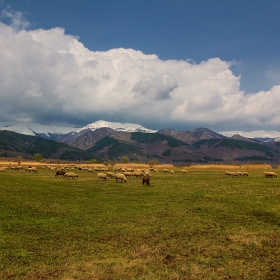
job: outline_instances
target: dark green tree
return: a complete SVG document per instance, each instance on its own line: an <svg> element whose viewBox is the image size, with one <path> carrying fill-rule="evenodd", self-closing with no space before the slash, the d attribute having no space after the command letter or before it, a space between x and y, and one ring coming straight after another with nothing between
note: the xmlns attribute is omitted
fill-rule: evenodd
<svg viewBox="0 0 280 280"><path fill-rule="evenodd" d="M124 156L121 158L121 162L124 163L129 163L129 160L127 156Z"/></svg>
<svg viewBox="0 0 280 280"><path fill-rule="evenodd" d="M39 162L43 159L42 155L37 153L37 155L36 153L34 157L35 161Z"/></svg>

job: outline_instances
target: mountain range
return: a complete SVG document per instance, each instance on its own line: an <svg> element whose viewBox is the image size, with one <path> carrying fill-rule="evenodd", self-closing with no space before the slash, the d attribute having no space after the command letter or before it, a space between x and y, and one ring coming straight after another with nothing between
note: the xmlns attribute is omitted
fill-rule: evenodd
<svg viewBox="0 0 280 280"><path fill-rule="evenodd" d="M280 162L280 142L276 142L280 133L263 131L259 135L256 131L247 134L235 131L218 133L206 128L199 128L189 131L169 129L155 130L149 129L137 124L129 123L107 122L101 120L80 128L57 126L46 126L38 124L4 125L0 126L0 157L11 157L34 158L34 154L39 153L45 158L81 161L86 161L94 158L100 161L119 160L125 155L132 161L145 162L152 160L157 160L162 163L184 164L197 162L201 163L222 162L254 162L258 161L276 163Z"/></svg>
<svg viewBox="0 0 280 280"><path fill-rule="evenodd" d="M97 129L107 127L105 128L110 128L116 131L131 132L135 132L154 133L158 130L149 129L142 126L138 124L121 122L109 122L102 120L100 120L82 127L54 126L56 125L44 125L36 123L32 123L14 124L11 125L7 124L0 124L0 130L7 130L27 135L35 136L39 136L48 139L54 140L58 140L73 137L74 138L79 136L89 131L94 131ZM280 131L266 130L255 130L253 131L222 131L217 133L227 137L231 137L234 135L239 135L247 138L251 138L257 140L265 142L276 141L280 141Z"/></svg>

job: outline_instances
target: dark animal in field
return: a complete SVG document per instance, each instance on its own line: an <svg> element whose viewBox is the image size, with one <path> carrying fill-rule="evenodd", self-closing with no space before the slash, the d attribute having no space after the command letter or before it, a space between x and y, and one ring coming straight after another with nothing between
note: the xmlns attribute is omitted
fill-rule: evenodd
<svg viewBox="0 0 280 280"><path fill-rule="evenodd" d="M150 184L150 175L148 174L144 174L142 178L142 184L145 185L145 183L148 187Z"/></svg>
<svg viewBox="0 0 280 280"><path fill-rule="evenodd" d="M56 177L60 176L58 175L64 176L66 172L62 170L57 170L55 176Z"/></svg>

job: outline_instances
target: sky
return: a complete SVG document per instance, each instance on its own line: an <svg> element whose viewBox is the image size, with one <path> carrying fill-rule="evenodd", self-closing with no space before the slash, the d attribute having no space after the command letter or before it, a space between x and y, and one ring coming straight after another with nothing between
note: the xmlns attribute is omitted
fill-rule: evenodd
<svg viewBox="0 0 280 280"><path fill-rule="evenodd" d="M274 0L130 0L0 0L0 123L12 124L34 122L42 124L72 126L80 127L99 120L136 123L151 129L158 129L168 128L186 130L203 127L216 131L243 130L280 130L280 27L280 0Z"/></svg>

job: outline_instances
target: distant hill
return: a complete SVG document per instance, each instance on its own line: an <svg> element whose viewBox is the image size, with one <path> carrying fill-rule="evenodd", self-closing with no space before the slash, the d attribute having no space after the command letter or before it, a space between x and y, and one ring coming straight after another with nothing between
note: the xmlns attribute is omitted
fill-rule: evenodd
<svg viewBox="0 0 280 280"><path fill-rule="evenodd" d="M165 129L158 131L158 133L170 136L186 143L191 144L195 143L197 141L204 139L214 139L212 138L219 139L223 139L227 137L217 133L206 128L198 128L190 131L175 130L171 129Z"/></svg>
<svg viewBox="0 0 280 280"><path fill-rule="evenodd" d="M97 142L93 147L89 148L86 152L93 155L98 158L103 158L103 160L113 159L119 159L123 156L128 156L131 161L135 161L146 162L153 159L163 163L192 162L198 160L203 161L204 155L194 149L189 145L172 137L157 133L117 132L111 136L107 136Z"/></svg>
<svg viewBox="0 0 280 280"><path fill-rule="evenodd" d="M127 156L130 161L147 162L151 160L157 160L161 163L167 163L178 164L230 162L234 161L239 162L263 162L280 163L280 142L272 142L266 143L239 136L226 137L205 128L200 128L187 132L175 130L167 129L152 133L137 132L117 131L107 127L97 129L93 131L89 131L73 139L68 139L68 143L63 143L34 136L25 135L10 131L0 131L0 157L15 157L20 156L24 159L33 159L36 153L40 153L44 159L49 158L76 161L86 161L94 158L101 161L114 160L120 161L123 156Z"/></svg>
<svg viewBox="0 0 280 280"><path fill-rule="evenodd" d="M166 128L159 131L147 128L135 123L117 122L111 122L100 120L81 127L74 127L50 125L45 125L36 123L0 124L0 130L6 130L16 132L22 134L34 136L38 136L43 138L67 143L72 141L86 133L95 131L102 128L106 128L121 132L133 132L154 133L158 132L175 138L181 140L190 144L198 140L212 138L232 137L234 135L239 135L243 137L261 141L264 142L275 142L280 141L280 131L259 130L255 131L223 131L218 133L205 128L199 128L189 131L177 130Z"/></svg>
<svg viewBox="0 0 280 280"><path fill-rule="evenodd" d="M54 140L48 140L40 137L25 135L9 131L4 131L0 131L0 157L16 157L20 156L25 159L34 159L34 155L38 153L42 155L43 158L54 158L64 160L84 160L88 158L87 154L83 151L74 147L71 147L66 144L53 141Z"/></svg>
<svg viewBox="0 0 280 280"><path fill-rule="evenodd" d="M280 156L280 152L276 149L272 147L266 145L260 142L254 141L249 141L239 140L227 138L228 139L206 139L195 142L192 146L199 151L206 154L210 156L213 155L223 159L225 161L265 161L265 162L269 161L273 162L275 161L279 162Z"/></svg>
<svg viewBox="0 0 280 280"><path fill-rule="evenodd" d="M116 133L116 131L110 128L104 127L105 128L100 128L93 131L89 131L74 138L70 137L70 138L64 140L63 142L71 146L84 150L86 150L90 148L95 145L98 141L107 136L109 136Z"/></svg>

